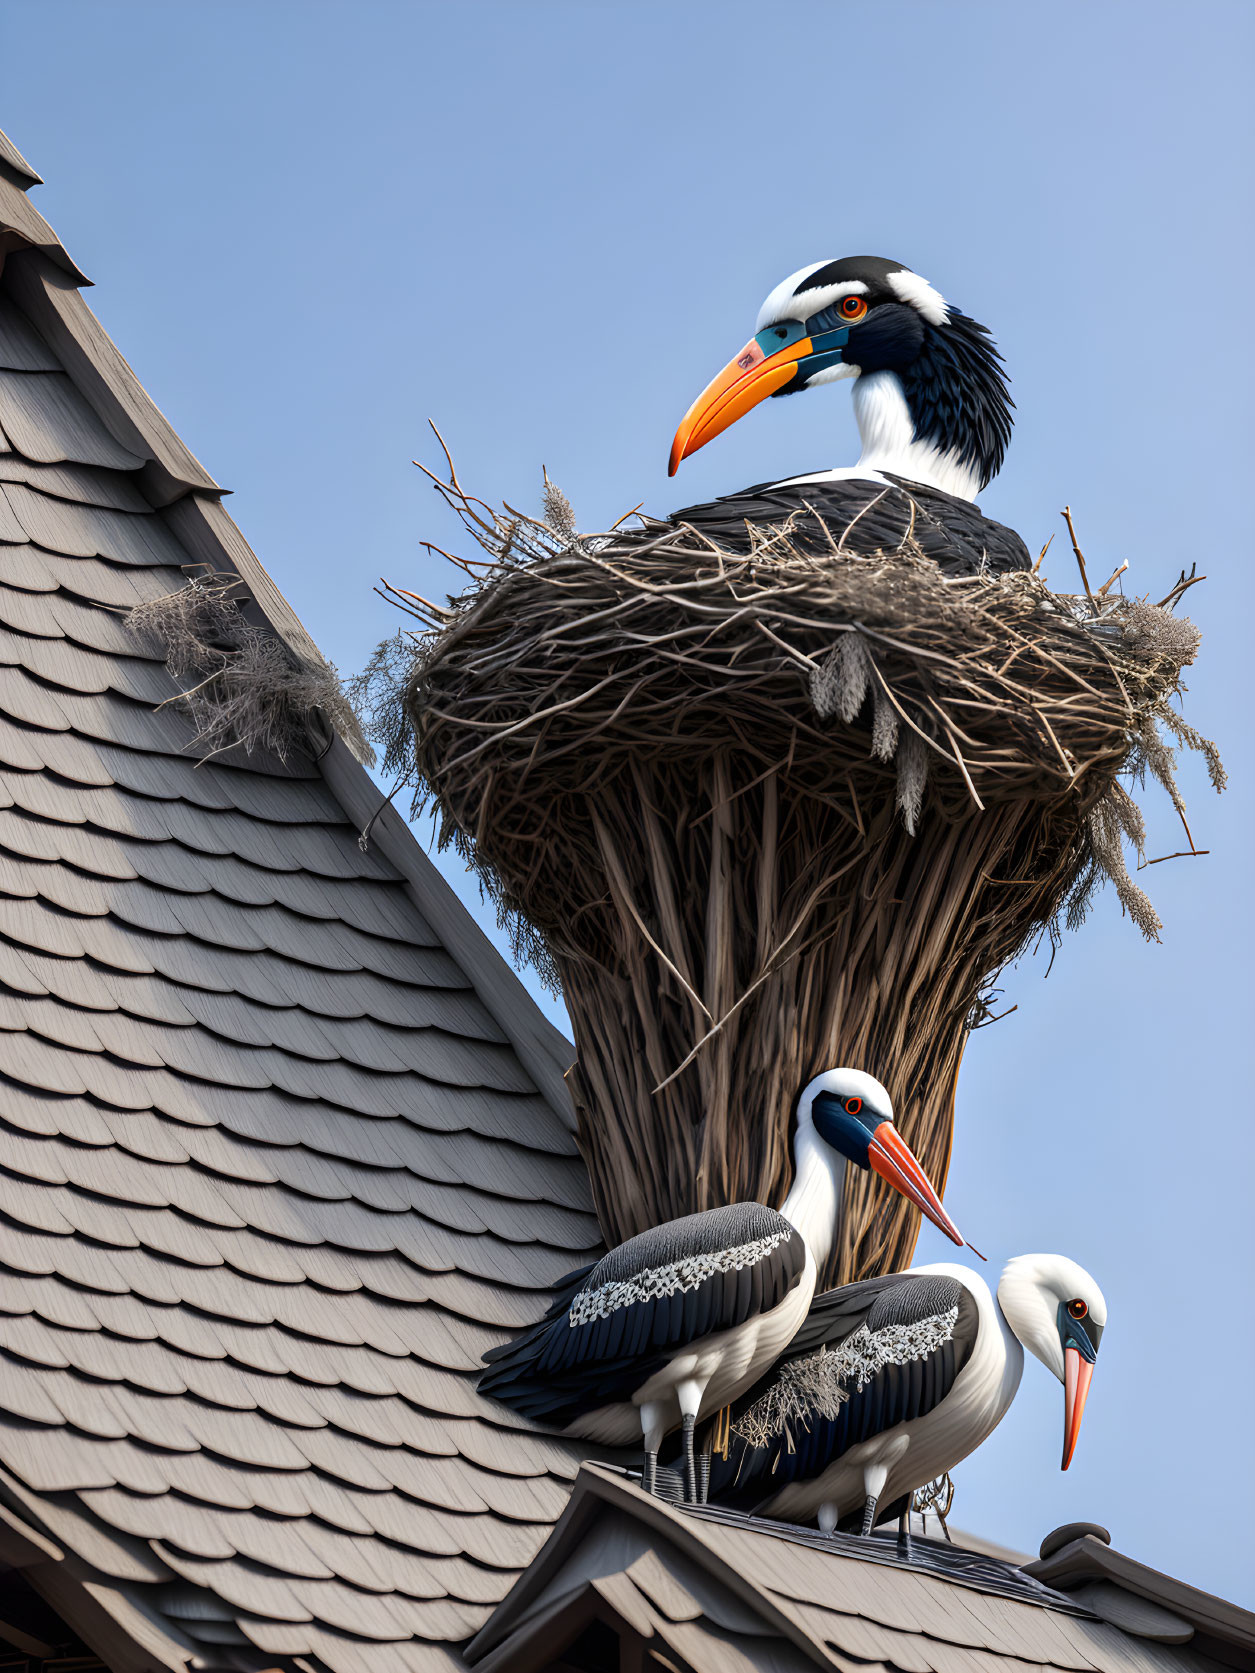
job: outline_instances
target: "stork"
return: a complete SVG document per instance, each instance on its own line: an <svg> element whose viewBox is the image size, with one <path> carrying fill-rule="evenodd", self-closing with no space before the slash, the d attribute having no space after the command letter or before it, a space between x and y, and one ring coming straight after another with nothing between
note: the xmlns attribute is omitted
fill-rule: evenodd
<svg viewBox="0 0 1255 1673"><path fill-rule="evenodd" d="M1013 408L1000 358L986 328L947 302L927 280L896 262L872 256L814 263L789 276L769 294L759 314L754 336L690 407L675 436L668 472L768 396L786 395L840 380L854 380L853 398L862 447L857 464L757 485L731 496L675 512L669 522L691 525L729 551L746 551L749 543L746 525L774 525L793 517L793 540L806 550L828 551L833 540L855 555L892 550L912 541L948 575L1029 569L1032 560L1017 533L985 517L972 502L1000 469L1009 440Z"/></svg>
<svg viewBox="0 0 1255 1673"><path fill-rule="evenodd" d="M727 1455L715 1461L710 1495L716 1500L785 1521L816 1520L829 1533L841 1523L868 1536L882 1513L906 1515L912 1491L945 1473L984 1442L1004 1416L1020 1384L1025 1347L1059 1379L1065 1391L1062 1469L1070 1467L1108 1309L1098 1284L1078 1263L1058 1254L1028 1254L1012 1258L1000 1276L996 1301L984 1280L966 1268L944 1262L844 1286L818 1296L785 1357L738 1401L731 1414Z"/></svg>
<svg viewBox="0 0 1255 1673"><path fill-rule="evenodd" d="M646 1456L645 1486L654 1491L659 1443L678 1424L683 1427L684 1491L690 1502L697 1497L693 1436L697 1421L731 1403L773 1364L808 1315L818 1272L826 1262L840 1220L846 1163L876 1172L909 1199L960 1247L964 1242L923 1171L894 1125L890 1095L873 1076L847 1067L823 1072L807 1084L797 1101L793 1184L779 1213L757 1202L743 1202L679 1218L633 1237L572 1278L547 1316L515 1341L488 1353L478 1388L526 1416L608 1445L627 1446L641 1435Z"/></svg>

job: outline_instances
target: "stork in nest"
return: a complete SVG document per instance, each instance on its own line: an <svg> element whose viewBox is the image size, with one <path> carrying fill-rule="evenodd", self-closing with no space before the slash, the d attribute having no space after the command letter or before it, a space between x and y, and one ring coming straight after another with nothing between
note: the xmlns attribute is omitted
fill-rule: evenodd
<svg viewBox="0 0 1255 1673"><path fill-rule="evenodd" d="M983 516L973 500L1000 470L1010 437L1013 407L1000 357L986 328L949 303L928 281L895 261L867 256L814 263L789 276L770 293L760 311L754 336L693 403L675 434L669 472L768 396L790 395L825 384L851 380L862 451L856 464L766 483L672 514L672 525L688 524L730 552L749 550L749 526L773 526L789 521L796 546L820 552L837 545L854 555L891 551L912 543L951 576L1031 569L1030 555L1017 533Z"/></svg>

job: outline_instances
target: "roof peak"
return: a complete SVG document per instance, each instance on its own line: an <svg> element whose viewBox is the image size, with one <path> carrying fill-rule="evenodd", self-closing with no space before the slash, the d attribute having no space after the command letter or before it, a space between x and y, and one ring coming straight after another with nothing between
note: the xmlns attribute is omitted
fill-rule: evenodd
<svg viewBox="0 0 1255 1673"><path fill-rule="evenodd" d="M8 250L30 247L40 250L70 275L76 286L88 286L92 283L68 254L54 230L30 201L27 191L30 186L43 184L42 178L32 168L4 131L0 129L0 268Z"/></svg>
<svg viewBox="0 0 1255 1673"><path fill-rule="evenodd" d="M24 191L29 185L43 184L42 178L33 169L5 132L0 128L0 163L22 178L19 183Z"/></svg>

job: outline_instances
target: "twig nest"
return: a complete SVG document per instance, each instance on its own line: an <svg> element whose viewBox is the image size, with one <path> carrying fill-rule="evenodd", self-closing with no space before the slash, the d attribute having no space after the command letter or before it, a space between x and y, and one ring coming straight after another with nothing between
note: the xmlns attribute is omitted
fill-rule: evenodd
<svg viewBox="0 0 1255 1673"><path fill-rule="evenodd" d="M1143 600L1059 595L1030 573L945 579L931 561L911 549L870 557L796 550L786 529L763 532L748 556L722 554L684 528L657 538L574 539L568 509L544 551L545 525L532 525L533 548L518 562L511 548L415 651L404 706L419 776L449 821L446 831L547 941L571 935L589 878L582 867L553 862L564 847L574 864L589 801L615 775L733 755L742 775L783 768L803 793L838 803L858 834L889 804L914 835L926 806L948 822L1024 797L1087 813L1124 765L1151 765L1178 800L1161 722L1180 740L1213 753L1167 706L1200 642L1195 625ZM1086 855L1119 880L1122 901L1149 934L1158 922L1120 860L1120 832L1140 843L1141 826L1117 797L1091 832Z"/></svg>
<svg viewBox="0 0 1255 1673"><path fill-rule="evenodd" d="M1150 768L1175 790L1163 722L1180 742L1202 745L1168 706L1199 643L1194 627L1145 602L1054 594L1035 574L947 578L915 549L862 558L840 550L802 552L784 527L758 532L744 556L724 553L684 526L579 538L563 501L540 523L466 497L455 482L444 490L488 555L472 587L446 609L400 594L428 631L384 648L358 693L373 703L388 755L440 809L443 833L478 869L525 952L563 986L580 1056L572 1086L604 1231L614 1241L677 1214L736 1199L780 1200L789 1177L788 1122L795 1093L819 1068L861 1064L889 1085L903 1134L935 1178L945 1177L954 1082L964 1038L998 969L1062 912L1076 917L1100 868L1116 875L1124 904L1152 936L1159 921L1123 866L1121 834L1138 834L1118 771ZM910 1205L852 1174L841 1246L826 1277L848 1278L908 1261L917 1223Z"/></svg>

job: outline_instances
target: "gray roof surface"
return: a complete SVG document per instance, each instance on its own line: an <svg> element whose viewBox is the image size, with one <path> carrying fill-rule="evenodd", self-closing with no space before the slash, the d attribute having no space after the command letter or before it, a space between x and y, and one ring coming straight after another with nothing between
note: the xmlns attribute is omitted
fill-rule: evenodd
<svg viewBox="0 0 1255 1673"><path fill-rule="evenodd" d="M0 1511L31 1555L59 1549L66 1561L31 1572L91 1641L114 1644L114 1665L255 1665L295 1655L343 1673L460 1665L447 1647L471 1636L534 1554L565 1502L576 1454L476 1397L480 1351L538 1315L554 1280L598 1251L598 1230L564 1111L565 1047L462 911L394 814L364 854L356 835L379 795L337 739L321 761L229 756L199 764L163 655L128 627L121 612L184 585L186 566L236 567L277 632L299 645L304 634L217 501L220 492L157 413L76 292L73 266L15 182L22 159L1 142L0 226L11 234L0 287L0 1441Z"/></svg>
<svg viewBox="0 0 1255 1673"><path fill-rule="evenodd" d="M701 1673L796 1673L816 1667L850 1673L1055 1673L1219 1673L1222 1666L1252 1666L1252 1617L1222 1605L1243 1622L1243 1655L1221 1662L1189 1643L1163 1642L1171 1617L1149 1612L1125 1629L1099 1617L1092 1588L1081 1602L1003 1564L941 1547L932 1556L918 1545L913 1565L898 1558L893 1541L834 1539L742 1518L705 1516L648 1498L616 1471L588 1464L581 1471L568 1508L540 1557L466 1653L479 1673L517 1673L538 1664L529 1658L538 1642L559 1653L574 1631L593 1616L616 1621ZM1189 1622L1174 1623L1188 1636Z"/></svg>

